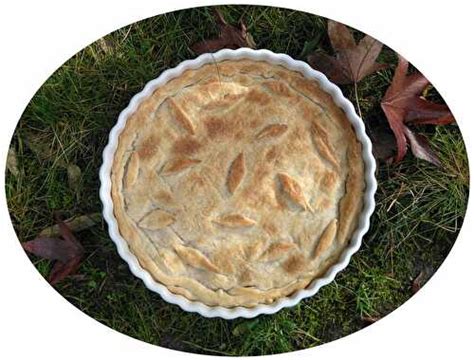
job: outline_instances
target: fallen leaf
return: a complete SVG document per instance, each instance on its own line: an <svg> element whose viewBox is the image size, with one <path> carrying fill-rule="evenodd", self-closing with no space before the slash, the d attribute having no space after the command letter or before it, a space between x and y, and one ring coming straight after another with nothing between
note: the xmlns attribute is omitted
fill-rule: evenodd
<svg viewBox="0 0 474 360"><path fill-rule="evenodd" d="M404 130L405 135L409 141L411 150L415 157L432 163L437 166L441 166L441 163L438 157L433 151L430 146L427 138L423 135L414 133L407 127L405 127Z"/></svg>
<svg viewBox="0 0 474 360"><path fill-rule="evenodd" d="M311 66L325 74L330 80L338 84L342 84L357 83L365 77L386 67L386 64L377 63L376 60L382 48L383 44L368 35L367 35L357 44L350 30L344 25L336 21L328 20L328 34L332 47L335 52L334 58L322 52L317 52L308 56L308 61Z"/></svg>
<svg viewBox="0 0 474 360"><path fill-rule="evenodd" d="M422 270L417 277L413 280L412 285L412 292L413 294L417 293L420 289L425 278L425 271Z"/></svg>
<svg viewBox="0 0 474 360"><path fill-rule="evenodd" d="M308 41L305 41L304 45L299 57L301 58L305 58L306 57L313 52L314 52L321 39L322 35L322 32L317 32L316 37Z"/></svg>
<svg viewBox="0 0 474 360"><path fill-rule="evenodd" d="M385 162L390 162L390 159L392 159L396 152L396 141L393 134L388 126L384 126L377 124L368 124L371 126L367 126L367 130L368 134L372 141L372 151L375 158L377 160Z"/></svg>
<svg viewBox="0 0 474 360"><path fill-rule="evenodd" d="M98 40L97 43L105 55L109 55L114 52L114 47L112 41L108 38L107 37L103 37Z"/></svg>
<svg viewBox="0 0 474 360"><path fill-rule="evenodd" d="M62 262L66 262L71 259L74 255L76 251L75 245L69 242L59 238L55 238L45 237L41 236L34 239L23 244L22 245L25 250L38 256L46 259L53 260L58 260Z"/></svg>
<svg viewBox="0 0 474 360"><path fill-rule="evenodd" d="M61 281L68 276L76 272L80 265L82 260L82 254L81 256L77 256L71 259L65 263L59 261L55 263L52 269L48 280L51 285L54 285Z"/></svg>
<svg viewBox="0 0 474 360"><path fill-rule="evenodd" d="M79 166L73 163L69 163L62 157L58 157L58 155L54 153L50 143L48 143L49 140L43 138L37 135L30 131L22 134L23 140L30 150L41 160L47 161L54 160L54 164L62 168L66 169L68 178L68 183L70 188L75 192L78 198L80 194L78 188L82 174Z"/></svg>
<svg viewBox="0 0 474 360"><path fill-rule="evenodd" d="M13 176L17 177L19 174L18 164L17 160L16 151L14 147L10 147L8 152L7 159L7 168Z"/></svg>
<svg viewBox="0 0 474 360"><path fill-rule="evenodd" d="M92 214L87 214L73 217L64 221L67 227L73 232L79 232L87 229L101 222L102 218L102 213L90 213ZM61 235L60 232L59 225L55 224L42 230L38 236L43 237L56 237Z"/></svg>
<svg viewBox="0 0 474 360"><path fill-rule="evenodd" d="M363 316L362 315L361 320L368 325L372 324L380 320L380 317L378 316Z"/></svg>
<svg viewBox="0 0 474 360"><path fill-rule="evenodd" d="M219 29L219 36L216 38L198 42L190 46L191 50L198 54L213 52L225 48L238 49L236 48L244 47L255 48L256 45L251 34L247 30L246 26L243 21L239 21L239 28L228 24L219 10L215 9L214 15Z"/></svg>
<svg viewBox="0 0 474 360"><path fill-rule="evenodd" d="M80 265L84 252L84 248L74 235L69 227L57 217L57 223L61 237L55 238L43 236L39 236L33 240L21 244L25 250L38 256L47 259L56 261L49 276L48 280L51 284L55 284L76 271Z"/></svg>
<svg viewBox="0 0 474 360"><path fill-rule="evenodd" d="M413 154L417 157L439 166L440 164L439 160L429 147L428 142L425 138L419 135L415 135L406 125L406 123L419 124L429 124L444 125L453 122L454 118L446 105L435 104L423 99L420 95L430 82L419 72L407 75L409 62L399 55L399 62L391 83L382 100L381 105L396 139L397 145L397 154L395 158L395 162L401 161L407 153L407 144L409 143Z"/></svg>
<svg viewBox="0 0 474 360"><path fill-rule="evenodd" d="M31 131L25 131L22 135L22 139L30 150L41 160L49 160L54 159L55 163L59 166L64 168L68 167L66 161L62 158L58 158L56 154L54 153L49 139L42 138L40 135L36 134Z"/></svg>
<svg viewBox="0 0 474 360"><path fill-rule="evenodd" d="M71 163L70 162L67 166L67 170L68 182L70 189L74 191L78 197L79 194L78 191L82 175L82 172L79 166L75 164Z"/></svg>

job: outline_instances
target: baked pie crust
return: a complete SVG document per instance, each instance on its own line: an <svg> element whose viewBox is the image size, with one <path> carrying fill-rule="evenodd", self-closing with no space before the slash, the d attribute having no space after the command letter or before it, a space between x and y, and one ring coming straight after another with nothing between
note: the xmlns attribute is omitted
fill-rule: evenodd
<svg viewBox="0 0 474 360"><path fill-rule="evenodd" d="M322 90L315 81L281 66L252 60L228 60L189 70L155 90L128 119L119 137L111 171L113 209L120 233L143 268L158 282L166 286L170 292L212 306L234 307L238 306L253 307L259 304L268 304L306 287L315 279L324 275L330 266L337 262L357 226L362 208L365 185L361 146L348 119L329 94Z"/></svg>

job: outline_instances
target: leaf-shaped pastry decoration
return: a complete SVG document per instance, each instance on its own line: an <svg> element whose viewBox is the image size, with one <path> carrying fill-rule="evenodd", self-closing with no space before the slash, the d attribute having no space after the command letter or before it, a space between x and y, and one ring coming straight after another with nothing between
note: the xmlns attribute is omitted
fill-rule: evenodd
<svg viewBox="0 0 474 360"><path fill-rule="evenodd" d="M186 169L191 166L195 165L201 162L201 161L197 159L185 158L177 158L172 160L171 160L165 164L162 170L162 174L165 175L169 175L177 173Z"/></svg>
<svg viewBox="0 0 474 360"><path fill-rule="evenodd" d="M327 226L320 237L316 246L314 250L313 255L312 257L315 258L321 255L330 247L334 240L336 235L338 226L337 221L337 219L333 219Z"/></svg>
<svg viewBox="0 0 474 360"><path fill-rule="evenodd" d="M310 130L313 135L318 137L322 139L325 143L329 143L329 137L327 132L318 122L314 121L311 123L311 127Z"/></svg>
<svg viewBox="0 0 474 360"><path fill-rule="evenodd" d="M278 259L282 257L287 254L288 254L288 252L296 248L297 247L295 243L287 242L277 242L279 243L274 243L270 245L266 251L261 255L260 260L263 261L273 261Z"/></svg>
<svg viewBox="0 0 474 360"><path fill-rule="evenodd" d="M243 153L240 153L233 161L230 167L226 185L230 193L233 194L241 182L245 174L246 169L245 168L245 162Z"/></svg>
<svg viewBox="0 0 474 360"><path fill-rule="evenodd" d="M175 275L186 271L186 269L182 261L179 257L174 251L170 249L163 248L158 250L158 255L160 263L161 262L165 265L166 269Z"/></svg>
<svg viewBox="0 0 474 360"><path fill-rule="evenodd" d="M315 123L312 123L311 128L311 132L314 143L320 155L333 166L336 168L339 168L339 164L335 155L335 151L331 144L330 144L328 136L326 131L319 125Z"/></svg>
<svg viewBox="0 0 474 360"><path fill-rule="evenodd" d="M264 240L254 240L254 241L246 246L245 251L245 257L249 260L254 260L260 257L262 254L266 245L266 241Z"/></svg>
<svg viewBox="0 0 474 360"><path fill-rule="evenodd" d="M128 163L126 167L126 172L124 180L125 183L125 187L129 187L134 184L137 179L139 171L139 163L140 163L138 154L137 153L133 153L130 157L128 161Z"/></svg>
<svg viewBox="0 0 474 360"><path fill-rule="evenodd" d="M322 190L327 194L332 192L336 187L336 186L340 180L339 181L340 176L339 174L333 171L326 171L321 177L320 183L321 189Z"/></svg>
<svg viewBox="0 0 474 360"><path fill-rule="evenodd" d="M272 124L267 126L258 133L256 137L257 139L258 140L269 137L278 137L282 135L287 131L288 127L288 125L284 124Z"/></svg>
<svg viewBox="0 0 474 360"><path fill-rule="evenodd" d="M198 250L194 248L188 247L178 244L174 245L174 250L183 261L189 265L196 268L210 271L218 273L219 269L202 253Z"/></svg>
<svg viewBox="0 0 474 360"><path fill-rule="evenodd" d="M295 180L288 175L284 173L278 173L278 177L280 181L283 192L295 203L299 205L306 210L313 212L313 210L310 205L307 201L304 195L301 187L296 180Z"/></svg>
<svg viewBox="0 0 474 360"><path fill-rule="evenodd" d="M256 221L245 216L240 214L227 214L229 215L224 215L214 220L217 224L233 228L249 227L255 225Z"/></svg>
<svg viewBox="0 0 474 360"><path fill-rule="evenodd" d="M289 257L282 265L283 269L287 272L291 274L299 273L300 272L305 269L306 265L306 261L304 257L300 254L296 255L294 255Z"/></svg>
<svg viewBox="0 0 474 360"><path fill-rule="evenodd" d="M165 211L159 209L155 209L145 215L139 223L140 227L150 230L158 230L166 227L170 225L176 221L173 215Z"/></svg>
<svg viewBox="0 0 474 360"><path fill-rule="evenodd" d="M256 271L248 267L240 273L238 280L239 284L243 286L255 286L256 281Z"/></svg>
<svg viewBox="0 0 474 360"><path fill-rule="evenodd" d="M174 115L174 119L187 131L192 135L194 135L195 131L194 126L188 115L182 110L182 108L177 105L175 101L171 98L169 98L168 102L169 106L172 111Z"/></svg>

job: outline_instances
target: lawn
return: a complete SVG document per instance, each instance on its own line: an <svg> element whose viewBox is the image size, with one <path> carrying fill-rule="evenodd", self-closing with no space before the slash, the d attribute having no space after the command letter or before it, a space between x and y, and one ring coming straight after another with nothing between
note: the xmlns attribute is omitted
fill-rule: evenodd
<svg viewBox="0 0 474 360"><path fill-rule="evenodd" d="M419 127L419 131L429 137L443 164L440 168L408 156L398 165L380 164L377 172L378 186L375 212L371 220L371 227L359 252L353 257L349 266L315 296L277 314L248 320L207 319L195 314L187 313L165 302L131 274L125 262L119 257L103 222L77 234L86 249L86 258L76 275L57 285L57 291L86 314L118 331L149 343L189 352L229 355L256 355L286 352L316 346L350 334L395 310L413 295L413 281L421 273L422 284L437 270L449 252L461 227L468 197L468 161L461 134L456 125L441 127ZM217 29L210 8L197 8L154 17L120 29L80 51L56 71L35 94L21 118L12 140L17 156L18 174L6 173L6 193L12 221L20 241L31 240L44 228L53 224L53 211L60 211L64 218L101 212L98 171L101 164L101 155L111 128L115 123L119 113L145 84L166 69L195 56L189 48L191 44L216 35ZM219 8L230 23L237 23L242 16L258 47L288 54L294 58L304 60L309 51L320 49L331 52L326 30L326 19L309 14L270 7L227 6ZM370 130L387 124L379 103L390 82L396 62L396 54L385 46L380 58L393 66L366 78L357 87L362 116ZM32 256L31 260L45 277L51 268L50 262ZM343 93L355 103L354 87L342 86ZM442 100L434 88L426 95L437 102ZM74 165L80 168L79 178L67 174Z"/></svg>

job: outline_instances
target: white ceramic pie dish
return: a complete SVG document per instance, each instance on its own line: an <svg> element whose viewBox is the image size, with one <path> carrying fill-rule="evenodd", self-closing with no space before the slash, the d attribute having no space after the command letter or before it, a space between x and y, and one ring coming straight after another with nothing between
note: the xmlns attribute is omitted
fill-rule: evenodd
<svg viewBox="0 0 474 360"><path fill-rule="evenodd" d="M174 68L165 71L157 78L147 83L143 90L132 98L129 104L120 114L117 122L110 132L109 141L103 152L103 163L100 170L100 197L103 204L103 215L107 223L111 239L115 242L119 254L128 264L132 273L143 281L147 288L159 294L165 301L177 305L184 310L190 312L196 312L206 317L219 317L227 319L232 319L240 317L249 318L255 317L261 314L272 314L283 308L294 306L301 300L316 294L321 287L329 283L335 278L336 274L347 266L351 257L360 247L363 235L367 232L370 224L370 218L375 206L374 195L376 190L375 167L375 159L373 158L371 141L366 134L364 123L356 113L352 103L344 97L340 89L328 80L325 75L311 68L307 63L295 60L285 54L277 54L267 50L254 50L246 48L235 50L224 49L212 54L204 54L192 60L184 61ZM365 167L365 178L366 186L364 196L364 207L360 214L359 225L353 234L348 247L343 251L338 262L331 266L323 276L316 279L306 288L295 292L291 296L280 299L271 304L262 304L252 308L240 307L229 308L218 306L209 306L199 302L189 300L183 296L172 293L163 285L154 280L150 274L142 268L134 254L130 252L128 245L121 235L114 214L111 193L111 170L114 156L118 143L118 138L131 114L135 112L141 102L150 95L158 87L179 76L188 69L196 69L206 64L230 59L234 60L248 59L281 65L291 70L300 72L307 78L317 81L322 89L331 95L335 103L342 109L353 126L357 137L362 145L362 155Z"/></svg>

